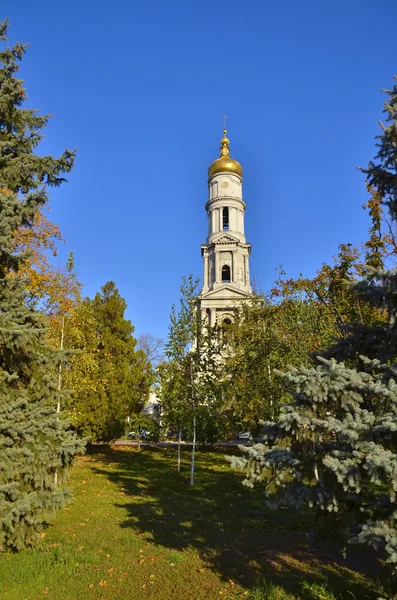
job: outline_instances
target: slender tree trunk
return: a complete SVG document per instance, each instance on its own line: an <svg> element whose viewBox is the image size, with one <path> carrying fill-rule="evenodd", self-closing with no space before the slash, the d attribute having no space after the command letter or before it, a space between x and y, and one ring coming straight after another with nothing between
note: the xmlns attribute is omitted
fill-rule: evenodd
<svg viewBox="0 0 397 600"><path fill-rule="evenodd" d="M63 315L61 322L61 333L60 346L60 350L63 350L64 346L64 332L65 320ZM62 384L62 362L60 361L58 368L58 392L62 391L61 390ZM60 413L61 409L61 404L60 395L59 393L57 404L57 413ZM56 468L54 476L54 482L56 486L58 482L58 471Z"/></svg>
<svg viewBox="0 0 397 600"><path fill-rule="evenodd" d="M270 363L270 359L268 358L267 362L267 366L269 385L269 400L271 411L272 417L273 421L275 417L274 412L274 407L272 389L272 376Z"/></svg>
<svg viewBox="0 0 397 600"><path fill-rule="evenodd" d="M141 437L139 433L138 435L138 451L142 450L141 449Z"/></svg>
<svg viewBox="0 0 397 600"><path fill-rule="evenodd" d="M193 366L191 361L190 370L191 368L191 387L192 409L192 414L193 434L192 455L191 462L190 485L193 486L194 484L195 455L196 439L196 409L195 398L194 383Z"/></svg>
<svg viewBox="0 0 397 600"><path fill-rule="evenodd" d="M62 317L61 324L61 333L60 346L60 350L64 350L64 337L65 321L64 317ZM62 386L62 362L59 363L58 372L58 391L60 391ZM57 411L57 413L59 413L61 409L60 400L60 396L58 396Z"/></svg>
<svg viewBox="0 0 397 600"><path fill-rule="evenodd" d="M195 459L196 436L196 418L195 409L193 412L193 440L192 451L191 466L190 481L190 485L193 486L195 482L194 481Z"/></svg>
<svg viewBox="0 0 397 600"><path fill-rule="evenodd" d="M181 428L179 428L178 437L178 446L177 465L177 471L180 472L181 468L181 442L182 432Z"/></svg>
<svg viewBox="0 0 397 600"><path fill-rule="evenodd" d="M314 463L313 470L314 472L314 476L317 483L319 482L318 466L317 462L316 443L314 440L313 445Z"/></svg>
<svg viewBox="0 0 397 600"><path fill-rule="evenodd" d="M361 311L360 302L358 295L359 294L355 294L356 301L356 305L357 307L360 320L360 323L363 323L363 319Z"/></svg>

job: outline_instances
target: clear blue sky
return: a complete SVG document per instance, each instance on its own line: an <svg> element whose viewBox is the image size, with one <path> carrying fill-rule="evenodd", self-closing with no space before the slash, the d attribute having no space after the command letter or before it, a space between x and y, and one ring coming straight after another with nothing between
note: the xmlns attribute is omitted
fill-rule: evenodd
<svg viewBox="0 0 397 600"><path fill-rule="evenodd" d="M2 13L11 20L10 41L32 42L21 69L29 97L29 106L54 114L40 151L58 154L66 147L78 147L76 166L67 183L52 194L52 219L59 224L67 241L60 257L73 250L86 294L92 296L108 280L114 280L128 304L128 315L139 333L147 332L165 338L171 304L178 301L181 277L191 272L202 277L200 244L205 242L206 229L207 167L217 156L222 129L221 115L227 113L232 156L243 164L247 238L252 244L251 272L263 291L271 287L281 263L289 275L314 274L323 261L329 261L341 242L361 243L370 223L361 206L367 200L363 175L356 170L356 165L366 165L374 155L374 141L384 101L380 89L392 86L397 69L397 1L349 0L210 1L99 1L2 0Z"/></svg>

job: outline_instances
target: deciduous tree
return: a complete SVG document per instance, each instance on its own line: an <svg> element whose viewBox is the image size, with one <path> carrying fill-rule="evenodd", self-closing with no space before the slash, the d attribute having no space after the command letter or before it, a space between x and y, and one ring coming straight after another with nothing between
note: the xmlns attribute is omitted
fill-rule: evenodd
<svg viewBox="0 0 397 600"><path fill-rule="evenodd" d="M178 446L178 471L180 467L180 448L181 432L184 427L192 438L192 452L190 484L194 485L195 454L198 430L205 437L205 424L210 422L213 427L220 414L220 377L223 368L220 353L219 339L214 330L205 326L198 311L197 298L198 281L191 276L182 280L180 306L178 313L172 306L168 340L165 347L165 354L169 362L160 371L160 389L162 409L165 421L171 426L179 429Z"/></svg>
<svg viewBox="0 0 397 600"><path fill-rule="evenodd" d="M155 369L161 362L163 358L163 349L164 343L162 339L156 337L151 334L142 334L137 337L137 348L143 351L150 362Z"/></svg>

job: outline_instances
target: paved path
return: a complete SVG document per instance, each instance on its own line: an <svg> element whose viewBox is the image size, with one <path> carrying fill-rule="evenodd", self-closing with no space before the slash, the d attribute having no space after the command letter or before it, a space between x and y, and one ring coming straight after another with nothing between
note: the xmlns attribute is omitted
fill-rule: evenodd
<svg viewBox="0 0 397 600"><path fill-rule="evenodd" d="M232 440L230 441L224 441L218 442L212 445L214 447L236 447L240 445L249 446L253 443L246 440ZM148 442L141 440L141 446L152 446L154 445L160 447L177 447L178 443L175 441L162 441L155 443ZM139 441L135 440L117 440L111 445L120 446L137 446ZM192 446L192 442L186 442L182 441L180 446ZM207 447L211 447L211 444L207 443L204 445ZM197 448L201 446L201 444L197 444Z"/></svg>

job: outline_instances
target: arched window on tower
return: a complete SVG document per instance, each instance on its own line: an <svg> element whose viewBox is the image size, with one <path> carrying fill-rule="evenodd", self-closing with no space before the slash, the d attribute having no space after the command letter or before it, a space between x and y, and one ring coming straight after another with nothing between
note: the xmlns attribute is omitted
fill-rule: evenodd
<svg viewBox="0 0 397 600"><path fill-rule="evenodd" d="M223 217L223 231L229 231L229 208L224 206L222 215Z"/></svg>
<svg viewBox="0 0 397 600"><path fill-rule="evenodd" d="M231 342L234 336L233 323L232 319L229 317L225 317L227 318L223 318L221 325L221 336L224 342L227 342L225 343Z"/></svg>
<svg viewBox="0 0 397 600"><path fill-rule="evenodd" d="M222 268L222 283L230 283L230 266L228 265L224 265Z"/></svg>

